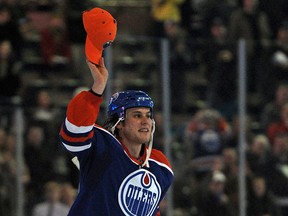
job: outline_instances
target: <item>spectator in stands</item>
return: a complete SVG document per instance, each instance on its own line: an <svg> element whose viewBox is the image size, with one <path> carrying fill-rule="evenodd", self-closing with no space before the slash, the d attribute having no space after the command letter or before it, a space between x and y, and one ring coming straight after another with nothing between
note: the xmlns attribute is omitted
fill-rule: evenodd
<svg viewBox="0 0 288 216"><path fill-rule="evenodd" d="M150 0L151 4L151 15L154 22L154 28L155 36L160 37L166 37L167 35L167 29L169 29L169 25L173 24L179 26L182 20L181 11L180 5L184 3L184 0Z"/></svg>
<svg viewBox="0 0 288 216"><path fill-rule="evenodd" d="M270 155L271 147L268 137L264 134L257 134L253 139L247 150L247 164L252 173L259 175L264 175L265 170L265 166L269 156Z"/></svg>
<svg viewBox="0 0 288 216"><path fill-rule="evenodd" d="M4 40L0 41L0 87L1 85L0 92L0 97L7 98L18 95L21 87L21 81L19 72L21 67L21 62L17 61L11 42L8 38L7 40Z"/></svg>
<svg viewBox="0 0 288 216"><path fill-rule="evenodd" d="M60 201L69 207L71 207L73 203L75 200L77 193L76 189L73 187L71 183L67 182L63 183L62 184L61 197Z"/></svg>
<svg viewBox="0 0 288 216"><path fill-rule="evenodd" d="M90 86L90 76L85 76L85 74L89 74L90 72L86 66L86 62L85 55L81 55L85 52L85 47L86 33L83 25L82 16L82 12L89 8L90 4L94 4L90 1L86 0L77 1L79 0L66 0L66 5L64 14L65 18L65 22L67 27L67 31L70 42L71 54L71 63L72 65L71 70L71 74L80 79L82 85ZM78 69L81 68L81 70Z"/></svg>
<svg viewBox="0 0 288 216"><path fill-rule="evenodd" d="M223 166L221 170L226 176L227 180L229 179L229 175L237 175L239 166L238 164L238 160L237 149L235 148L229 147L225 147L223 150Z"/></svg>
<svg viewBox="0 0 288 216"><path fill-rule="evenodd" d="M192 168L196 178L200 181L204 177L212 170L215 161L222 157L223 150L231 134L230 127L226 119L222 117L220 113L216 110L212 109L201 109L194 115L192 119L187 126L185 130L185 142L187 142L186 146L190 148L186 150L193 152L192 158ZM187 159L190 160L190 158Z"/></svg>
<svg viewBox="0 0 288 216"><path fill-rule="evenodd" d="M280 119L281 108L283 104L288 102L288 82L284 81L279 83L278 84L276 88L273 92L274 92L274 98L270 100L266 103L261 111L260 116L260 122L262 131L266 132L268 125L269 125L274 122L279 122L281 118Z"/></svg>
<svg viewBox="0 0 288 216"><path fill-rule="evenodd" d="M54 120L55 119L55 115L54 104L53 99L50 92L47 90L43 89L39 91L36 96L36 106L34 109L31 114L32 114L35 121L44 122L50 122Z"/></svg>
<svg viewBox="0 0 288 216"><path fill-rule="evenodd" d="M0 125L8 129L11 127L12 121L11 119L13 114L11 108L11 104L13 104L15 100L20 93L21 87L22 82L21 81L20 73L21 63L16 59L14 51L10 40L9 39L0 41L0 97L1 104L0 113Z"/></svg>
<svg viewBox="0 0 288 216"><path fill-rule="evenodd" d="M39 2L35 1L29 1L29 3L25 4L25 15L21 23L21 32L24 38L25 46L23 52L26 55L23 55L24 67L35 70L36 67L38 73L44 77L47 77L48 73L58 71L65 72L71 60L70 46L70 42L63 13L61 13L60 4L54 1L48 1L44 0Z"/></svg>
<svg viewBox="0 0 288 216"><path fill-rule="evenodd" d="M166 36L169 42L170 53L169 58L170 56L170 69L171 89L170 87L172 106L172 110L175 112L181 112L185 111L184 108L186 102L185 98L186 86L186 74L187 70L190 66L190 62L191 58L189 46L187 46L188 38L185 30L180 27L178 23L172 22L166 22L164 27ZM179 106L179 104L183 104L183 106ZM179 82L181 84L179 87Z"/></svg>
<svg viewBox="0 0 288 216"><path fill-rule="evenodd" d="M275 88L278 83L288 80L288 19L287 21L283 21L279 27L278 28L276 33L276 37L271 46L269 49L267 61L267 65L268 73L266 79L265 78L266 83L265 88L268 84L272 89ZM269 95L269 90L264 88L264 93L268 93L266 94Z"/></svg>
<svg viewBox="0 0 288 216"><path fill-rule="evenodd" d="M235 114L237 115L234 115L231 122L230 121L231 129L231 136L229 140L227 141L226 146L227 147L231 147L237 149L239 145L238 146L239 142L240 126L240 122L239 115ZM248 112L245 119L247 120L244 123L245 137L245 142L246 140L249 144L254 136L254 133L251 126L252 124L251 115L250 117Z"/></svg>
<svg viewBox="0 0 288 216"><path fill-rule="evenodd" d="M61 202L60 200L61 196L61 184L58 183L53 181L51 181L46 183L44 188L45 192L45 201L39 203L34 206L32 212L32 216L41 216L45 215L50 216L67 216L69 211L69 207Z"/></svg>
<svg viewBox="0 0 288 216"><path fill-rule="evenodd" d="M288 181L287 170L286 172L288 165L288 133L277 133L274 138L272 144L271 150L271 154L267 160L266 162L265 171L265 178L267 182L267 186L270 191L276 196L278 197L287 198L288 196Z"/></svg>
<svg viewBox="0 0 288 216"><path fill-rule="evenodd" d="M283 134L288 133L288 101L281 106L280 115L280 120L279 120L275 122L270 123L267 128L267 134L270 141L273 147L275 136L276 138L277 134Z"/></svg>
<svg viewBox="0 0 288 216"><path fill-rule="evenodd" d="M43 189L44 185L54 177L53 164L54 158L51 157L51 155L55 155L50 153L50 148L49 144L47 144L44 132L44 130L41 126L35 125L29 125L25 137L24 154L24 158L27 163L30 172L31 180L26 189L27 199L26 207L27 215L31 215L31 210L34 205L39 202L43 199Z"/></svg>
<svg viewBox="0 0 288 216"><path fill-rule="evenodd" d="M274 197L270 190L267 189L266 185L266 181L264 177L262 176L254 176L251 182L251 193L248 194L247 209L247 216L280 216L280 211L279 207L276 206Z"/></svg>
<svg viewBox="0 0 288 216"><path fill-rule="evenodd" d="M4 145L0 151L0 199L3 203L0 204L0 211L3 211L3 215L12 216L16 215L15 209L16 211L17 189L16 191L17 179L17 173L16 152L16 137L14 133L8 132L4 138L5 139L3 143ZM29 171L25 162L25 160L22 164L22 173L20 177L21 179L21 184L26 185L30 180Z"/></svg>
<svg viewBox="0 0 288 216"><path fill-rule="evenodd" d="M239 198L239 162L237 148L230 147L226 147L223 151L223 167L221 170L225 176L226 177L224 193L228 196L230 204L232 207L232 211L233 215L238 215L240 207ZM246 163L244 169L245 181L247 182L247 186L249 183L253 174L249 169ZM250 189L248 186L245 190L249 191Z"/></svg>
<svg viewBox="0 0 288 216"><path fill-rule="evenodd" d="M12 48L15 52L15 57L17 61L22 59L21 54L23 44L23 40L22 35L20 32L20 28L17 19L12 12L12 10L8 3L1 1L0 4L0 33L1 31L0 37L0 41L4 41L8 40L11 42Z"/></svg>
<svg viewBox="0 0 288 216"><path fill-rule="evenodd" d="M198 216L206 216L211 215L215 216L219 215L224 216L230 216L234 215L233 213L231 204L229 199L227 195L224 190L225 188L226 177L223 173L219 171L214 171L211 175L207 184L205 188L204 188L199 192L197 200L197 208Z"/></svg>
<svg viewBox="0 0 288 216"><path fill-rule="evenodd" d="M270 26L272 30L272 39L274 40L276 37L278 27L279 29L279 24L281 24L284 20L288 18L287 16L288 12L288 2L285 0L261 0L257 2L259 2L259 6L260 10L264 11L267 15L269 19Z"/></svg>
<svg viewBox="0 0 288 216"><path fill-rule="evenodd" d="M223 172L226 177L225 188L225 192L229 198L231 204L233 208L234 215L237 215L239 211L239 194L238 190L239 184L238 185L239 173L239 164L237 152L237 149L232 147L225 147L223 151L223 167L221 171ZM249 179L249 172L247 172L247 179Z"/></svg>
<svg viewBox="0 0 288 216"><path fill-rule="evenodd" d="M202 9L204 14L203 13L204 18L203 23L203 33L202 37L204 38L208 38L209 39L210 30L211 24L212 26L215 18L216 17L220 19L224 22L225 27L228 23L232 12L239 7L239 0L215 0L213 1L202 1L205 2Z"/></svg>
<svg viewBox="0 0 288 216"><path fill-rule="evenodd" d="M53 71L57 71L64 72L68 69L68 66L71 61L71 51L70 42L67 31L66 24L61 16L57 15L52 15L47 27L41 30L40 33L41 40L40 41L41 54L45 64Z"/></svg>
<svg viewBox="0 0 288 216"><path fill-rule="evenodd" d="M208 83L207 90L207 101L210 106L218 110L228 121L232 121L232 116L236 114L237 108L236 102L237 86L237 77L235 47L231 43L228 38L227 26L221 18L215 17L212 22L207 43L205 45L205 49L203 55L203 64L205 68L205 75L209 84Z"/></svg>
<svg viewBox="0 0 288 216"><path fill-rule="evenodd" d="M246 43L246 48L248 73L248 85L247 85L249 93L256 93L261 95L261 92L259 92L259 85L263 76L263 71L261 65L263 62L263 56L264 52L268 47L270 43L271 36L271 32L267 15L262 11L259 10L258 5L258 0L241 0L241 7L233 11L231 14L229 22L229 27L228 29L231 40L235 43L236 47L239 39L245 39ZM258 97L253 99L255 102L255 99L263 99Z"/></svg>
<svg viewBox="0 0 288 216"><path fill-rule="evenodd" d="M43 121L51 121L53 118L53 112L51 112L51 108L53 107L52 103L53 104L51 95L48 91L48 90L43 89L38 92L37 95L36 100L37 98L37 106L35 111L34 112L34 117L36 120Z"/></svg>
<svg viewBox="0 0 288 216"><path fill-rule="evenodd" d="M181 27L181 23L182 19L180 6L184 3L184 0L150 0L151 6L151 12L153 20L154 26L153 32L156 34L154 36L168 39L170 48L170 62L171 90L172 110L176 112L183 112L183 106L179 106L179 104L184 104L185 102L186 81L185 76L186 71L189 66L191 59L191 53L190 49L188 45L187 30ZM181 84L179 87L179 82Z"/></svg>
<svg viewBox="0 0 288 216"><path fill-rule="evenodd" d="M27 107L27 121L32 124L36 123L40 125L45 129L46 143L50 143L50 149L53 149L58 151L59 146L57 141L58 135L58 131L56 130L59 125L61 120L58 116L61 116L60 111L55 105L55 103L53 99L52 94L48 89L43 88L36 92L35 96L36 100L35 99L36 104L29 104L29 107Z"/></svg>

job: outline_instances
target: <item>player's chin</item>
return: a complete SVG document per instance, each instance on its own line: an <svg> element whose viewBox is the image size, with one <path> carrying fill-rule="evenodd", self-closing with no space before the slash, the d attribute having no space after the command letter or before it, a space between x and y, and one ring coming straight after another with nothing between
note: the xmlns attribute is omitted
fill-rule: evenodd
<svg viewBox="0 0 288 216"><path fill-rule="evenodd" d="M150 135L142 135L140 138L141 142L139 143L148 143L150 139Z"/></svg>

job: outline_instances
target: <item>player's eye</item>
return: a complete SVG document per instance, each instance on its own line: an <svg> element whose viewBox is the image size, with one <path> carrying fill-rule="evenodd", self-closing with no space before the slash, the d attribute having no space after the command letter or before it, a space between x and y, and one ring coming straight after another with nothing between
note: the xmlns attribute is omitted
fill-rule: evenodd
<svg viewBox="0 0 288 216"><path fill-rule="evenodd" d="M152 119L152 115L153 114L150 113L146 114L146 117Z"/></svg>
<svg viewBox="0 0 288 216"><path fill-rule="evenodd" d="M142 116L142 114L138 113L134 114L134 117L137 118L141 118Z"/></svg>

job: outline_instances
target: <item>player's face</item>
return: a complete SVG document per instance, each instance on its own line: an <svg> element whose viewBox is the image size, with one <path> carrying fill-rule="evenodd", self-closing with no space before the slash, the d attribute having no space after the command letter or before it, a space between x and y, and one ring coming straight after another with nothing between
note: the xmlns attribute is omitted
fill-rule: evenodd
<svg viewBox="0 0 288 216"><path fill-rule="evenodd" d="M150 140L150 136L152 127L152 116L151 112L149 108L140 108L136 107L138 108L131 108L127 110L126 109L126 114L125 121L121 124L119 124L119 131L122 141L127 144L128 143L133 145L137 145L141 144L146 143Z"/></svg>

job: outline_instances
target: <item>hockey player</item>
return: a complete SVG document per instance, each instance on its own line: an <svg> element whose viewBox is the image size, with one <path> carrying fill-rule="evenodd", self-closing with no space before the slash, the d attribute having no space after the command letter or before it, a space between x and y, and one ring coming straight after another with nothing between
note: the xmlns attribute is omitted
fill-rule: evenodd
<svg viewBox="0 0 288 216"><path fill-rule="evenodd" d="M88 57L87 63L92 75L93 81L93 85L89 91L82 91L72 99L68 105L67 111L67 115L60 132L60 139L62 143L69 152L76 156L79 163L80 174L79 191L74 203L71 208L68 216L92 216L100 215L107 216L119 216L123 215L136 216L148 216L160 215L159 204L164 197L167 191L172 183L174 175L169 162L162 152L152 148L154 127L153 112L153 101L145 92L131 90L119 92L112 95L108 107L108 118L105 124L101 127L95 123L97 119L102 101L102 95L108 79L108 72L105 66L103 57L99 57L91 56L96 60L96 64L91 62Z"/></svg>

